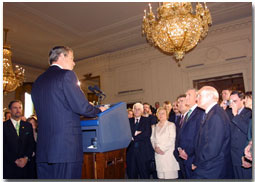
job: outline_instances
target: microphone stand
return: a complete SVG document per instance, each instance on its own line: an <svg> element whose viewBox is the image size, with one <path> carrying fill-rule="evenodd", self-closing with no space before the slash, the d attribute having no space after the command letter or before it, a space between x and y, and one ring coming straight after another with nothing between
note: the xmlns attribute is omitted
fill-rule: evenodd
<svg viewBox="0 0 255 182"><path fill-rule="evenodd" d="M105 96L105 95L101 93L97 93L96 95L98 98L98 105L101 105L101 102L104 100Z"/></svg>

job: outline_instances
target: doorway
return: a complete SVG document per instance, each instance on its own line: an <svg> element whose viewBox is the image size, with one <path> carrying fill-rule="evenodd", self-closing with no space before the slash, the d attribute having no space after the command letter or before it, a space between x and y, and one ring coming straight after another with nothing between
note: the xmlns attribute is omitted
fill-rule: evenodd
<svg viewBox="0 0 255 182"><path fill-rule="evenodd" d="M238 90L244 92L245 92L243 76L242 72L237 74L227 75L216 77L201 79L197 80L193 80L193 87L199 90L201 88L204 86L211 86L217 89L218 93L221 93L223 89Z"/></svg>

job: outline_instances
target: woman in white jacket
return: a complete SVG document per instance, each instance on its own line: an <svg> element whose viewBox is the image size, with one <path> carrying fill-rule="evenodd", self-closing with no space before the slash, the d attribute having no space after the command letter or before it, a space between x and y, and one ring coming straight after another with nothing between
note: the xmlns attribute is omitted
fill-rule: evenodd
<svg viewBox="0 0 255 182"><path fill-rule="evenodd" d="M178 178L178 175L179 165L174 156L173 153L175 146L176 131L175 124L167 120L167 111L162 107L160 107L157 111L157 116L159 120L158 124L152 126L152 130L151 141L153 147L155 151L155 156L156 166L158 178L163 179L174 179Z"/></svg>

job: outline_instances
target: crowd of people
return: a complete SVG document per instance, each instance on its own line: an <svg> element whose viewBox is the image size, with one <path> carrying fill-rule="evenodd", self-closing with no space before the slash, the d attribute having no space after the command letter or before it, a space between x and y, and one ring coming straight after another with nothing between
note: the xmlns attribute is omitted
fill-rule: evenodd
<svg viewBox="0 0 255 182"><path fill-rule="evenodd" d="M214 87L208 86L204 86L200 90L192 89L187 90L185 94L180 95L172 104L168 101L164 102L161 108L157 101L154 109L149 103L135 103L132 108L127 109L132 135L132 139L127 149L127 176L131 179L146 179L150 178L159 179L252 179L252 92L244 92L226 89L221 92L221 99L218 92Z"/></svg>
<svg viewBox="0 0 255 182"><path fill-rule="evenodd" d="M244 93L238 91L222 90L222 101L219 101L219 95L216 89L210 86L204 86L200 90L190 89L178 97L172 104L168 101L164 102L162 108L157 101L154 108L147 103L135 103L132 109L128 109L128 115L131 129L132 139L127 149L127 177L133 179L146 179L150 178L171 179L200 179L204 178L211 179L251 179L252 173L252 92ZM108 108L102 106L95 107L89 103L78 84L78 79L73 70L75 64L73 50L65 46L56 46L49 51L49 68L37 78L33 85L32 92L32 100L37 114L37 118L33 116L27 119L22 116L23 110L22 102L18 100L11 101L9 105L9 112L4 113L3 134L3 179L27 179L31 178L48 179L81 179L83 157L82 134L80 124L80 116L94 117Z"/></svg>
<svg viewBox="0 0 255 182"><path fill-rule="evenodd" d="M134 104L132 109L127 109L132 135L132 139L127 149L127 176L131 179L146 179L150 178L159 179L235 179L252 179L252 92L248 92L244 93L240 91L223 90L221 94L221 101L216 89L206 85L199 90L191 89L187 90L185 94L180 95L172 104L166 100L161 107L157 101L154 108L148 103L138 103ZM23 103L17 99L9 103L9 111L4 112L5 117L3 127L3 139L4 155L3 159L4 167L4 179L20 178L33 179L37 178L36 165L37 119L34 114L27 119L22 115Z"/></svg>

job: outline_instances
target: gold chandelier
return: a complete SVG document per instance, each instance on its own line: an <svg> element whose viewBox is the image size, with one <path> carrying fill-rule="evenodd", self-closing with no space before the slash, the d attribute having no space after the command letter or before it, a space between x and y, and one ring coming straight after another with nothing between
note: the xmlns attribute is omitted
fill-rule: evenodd
<svg viewBox="0 0 255 182"><path fill-rule="evenodd" d="M13 70L11 59L12 54L10 45L7 45L7 32L9 31L8 29L4 29L5 35L5 39L3 47L3 90L4 94L6 94L13 91L18 87L22 85L24 81L24 74L25 70L21 67L17 65L15 66L15 70Z"/></svg>
<svg viewBox="0 0 255 182"><path fill-rule="evenodd" d="M164 2L159 4L157 11L158 14L156 19L152 11L151 3L149 6L149 11L147 15L145 9L144 12L145 14L143 18L142 33L145 34L148 42L156 47L159 47L163 52L173 54L180 67L179 61L180 62L184 56L185 52L189 51L196 46L198 42L207 36L208 31L209 27L212 23L211 14L205 3L204 4L204 8L201 3L197 3L196 8L196 14L193 13L192 4L189 2Z"/></svg>

